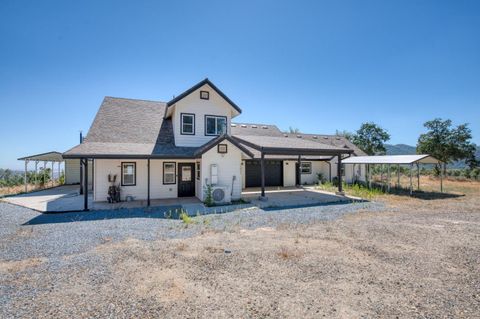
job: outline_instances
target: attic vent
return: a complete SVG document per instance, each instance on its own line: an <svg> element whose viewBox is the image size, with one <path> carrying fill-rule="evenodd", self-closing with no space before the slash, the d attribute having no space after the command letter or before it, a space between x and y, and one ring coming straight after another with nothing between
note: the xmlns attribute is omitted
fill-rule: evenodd
<svg viewBox="0 0 480 319"><path fill-rule="evenodd" d="M231 127L236 127L237 125L233 123L232 122Z"/></svg>
<svg viewBox="0 0 480 319"><path fill-rule="evenodd" d="M257 128L257 125L253 125L250 127L254 128Z"/></svg>
<svg viewBox="0 0 480 319"><path fill-rule="evenodd" d="M284 137L288 137L288 134L284 134Z"/></svg>
<svg viewBox="0 0 480 319"><path fill-rule="evenodd" d="M313 136L313 139L317 139L318 137L317 136Z"/></svg>
<svg viewBox="0 0 480 319"><path fill-rule="evenodd" d="M268 129L268 127L266 126L262 126L262 129Z"/></svg>
<svg viewBox="0 0 480 319"><path fill-rule="evenodd" d="M341 140L341 138L340 137L336 137L336 140Z"/></svg>
<svg viewBox="0 0 480 319"><path fill-rule="evenodd" d="M241 125L242 128L246 128L247 126L244 124Z"/></svg>
<svg viewBox="0 0 480 319"><path fill-rule="evenodd" d="M301 135L297 135L297 138L302 138L302 136Z"/></svg>
<svg viewBox="0 0 480 319"><path fill-rule="evenodd" d="M326 136L322 137L326 140L328 140L328 137Z"/></svg>

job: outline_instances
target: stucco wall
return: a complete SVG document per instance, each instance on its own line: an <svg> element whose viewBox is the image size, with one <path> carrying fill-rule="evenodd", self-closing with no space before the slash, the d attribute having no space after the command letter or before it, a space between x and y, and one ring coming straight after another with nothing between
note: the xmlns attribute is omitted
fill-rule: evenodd
<svg viewBox="0 0 480 319"><path fill-rule="evenodd" d="M206 84L181 100L175 105L175 110L172 116L173 130L174 128L175 144L178 146L201 146L213 138L216 136L205 136L205 115L225 116L227 119L227 131L230 135L230 129L232 108L225 100ZM181 113L191 113L195 114L195 135L184 135L180 134L181 130ZM200 99L200 91L209 91L209 100Z"/></svg>

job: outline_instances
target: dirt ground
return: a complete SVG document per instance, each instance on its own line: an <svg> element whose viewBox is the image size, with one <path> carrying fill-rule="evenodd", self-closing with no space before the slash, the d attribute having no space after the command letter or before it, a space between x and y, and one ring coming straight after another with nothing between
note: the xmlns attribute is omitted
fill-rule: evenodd
<svg viewBox="0 0 480 319"><path fill-rule="evenodd" d="M364 318L480 318L480 184L453 182L448 186L467 196L428 200L389 195L381 198L386 204L385 210L380 212L365 211L335 220L300 226L284 225L280 227L228 232L205 231L202 235L186 239L143 241L137 239L115 242L106 237L102 244L81 256L65 256L63 261L71 267L61 267L52 285L52 275L39 272L43 279L20 275L15 277L19 287L34 282L53 287L34 300L18 300L26 306L31 307L36 317L127 317L160 318L184 317L193 318ZM27 266L41 269L44 259L35 259L5 263L0 268L0 272L23 271ZM74 260L85 258L98 260L98 269L91 269Z"/></svg>

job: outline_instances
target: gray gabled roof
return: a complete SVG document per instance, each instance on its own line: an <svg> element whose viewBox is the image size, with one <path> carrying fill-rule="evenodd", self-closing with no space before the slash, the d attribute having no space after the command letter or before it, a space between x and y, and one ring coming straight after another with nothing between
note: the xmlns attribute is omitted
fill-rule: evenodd
<svg viewBox="0 0 480 319"><path fill-rule="evenodd" d="M156 142L162 124L166 106L164 102L131 99L110 97L105 97L99 109L84 141L86 142L113 143L138 143L151 144Z"/></svg>
<svg viewBox="0 0 480 319"><path fill-rule="evenodd" d="M276 125L264 124L240 123L231 123L231 135L241 135L252 136L250 135L259 136L283 136L283 134Z"/></svg>
<svg viewBox="0 0 480 319"><path fill-rule="evenodd" d="M286 136L309 140L338 147L346 147L354 151L354 156L367 156L367 154L343 136L333 135L316 134L296 133L284 133Z"/></svg>
<svg viewBox="0 0 480 319"><path fill-rule="evenodd" d="M193 157L196 147L177 147L174 143L173 127L170 119L164 119L166 103L153 101L106 97L103 102L83 143L76 146L64 153L64 157L68 158L83 157L110 158L122 156L131 157L145 157L168 158L181 157L188 158Z"/></svg>

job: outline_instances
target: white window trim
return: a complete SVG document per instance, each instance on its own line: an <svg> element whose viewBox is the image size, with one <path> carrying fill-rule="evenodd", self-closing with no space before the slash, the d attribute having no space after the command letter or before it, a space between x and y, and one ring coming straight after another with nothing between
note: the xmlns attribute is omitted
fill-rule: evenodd
<svg viewBox="0 0 480 319"><path fill-rule="evenodd" d="M180 118L180 131L182 135L195 135L195 114L189 113L181 113ZM188 116L192 117L192 132L185 132L184 129L184 121L183 123L184 116Z"/></svg>
<svg viewBox="0 0 480 319"><path fill-rule="evenodd" d="M174 162L163 162L162 169L163 170L162 179L164 181L162 181L164 185L172 185L176 184L176 163ZM165 165L168 164L172 164L173 166L173 172L167 173L165 171ZM173 174L173 182L166 182L165 179L166 174Z"/></svg>
<svg viewBox="0 0 480 319"><path fill-rule="evenodd" d="M121 186L136 186L136 162L123 162L121 163L122 167ZM132 183L125 183L125 175L133 175L133 179ZM133 166L133 174L125 174L126 169L124 168L127 166Z"/></svg>
<svg viewBox="0 0 480 319"><path fill-rule="evenodd" d="M218 136L221 134L227 133L228 127L228 120L226 116L207 115L205 115L205 135L208 136ZM211 118L215 119L215 133L208 133L207 127L208 119ZM218 123L217 119L221 119L225 120L225 132L223 133L219 133Z"/></svg>

